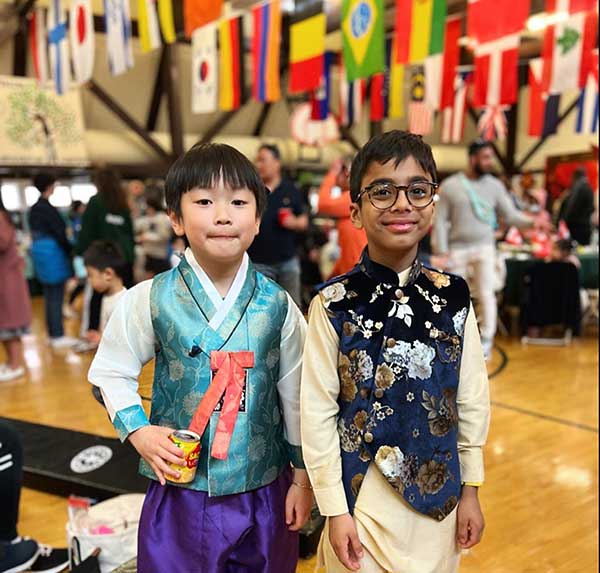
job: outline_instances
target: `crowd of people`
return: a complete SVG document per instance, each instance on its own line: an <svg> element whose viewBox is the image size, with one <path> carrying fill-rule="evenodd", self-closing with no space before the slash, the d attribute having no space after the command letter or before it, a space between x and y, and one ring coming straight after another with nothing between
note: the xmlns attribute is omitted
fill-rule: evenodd
<svg viewBox="0 0 600 573"><path fill-rule="evenodd" d="M219 143L195 146L173 164L164 183L132 181L127 188L114 171L103 169L94 175L97 192L86 205L73 205L67 219L49 202L57 181L45 172L33 178L40 195L29 214L32 265L43 290L47 335L51 347L96 351L89 374L95 397L106 409L121 439L130 441L143 459L141 472L151 480L139 525L138 572L157 571L169 559L211 572L234 563L266 572L294 573L298 556L297 533L308 518L314 499L327 522L318 558L330 572L353 570L368 563L372 570L391 570L403 559L416 564L416 571L455 572L462 550L478 543L485 527L476 492L483 481L482 451L490 418L485 360L490 356L496 329L496 242L509 227L549 232L553 225L543 197L524 176L518 201L494 174L494 153L488 142L477 140L468 147L468 168L439 182L431 147L409 132L393 131L374 137L354 156L336 160L320 185L316 214L334 219L337 248L334 268L317 272L306 290L301 271L317 263L319 249L325 245L304 195L283 172L280 151L272 144L260 145L254 165L236 149ZM21 338L30 328L32 309L14 228L6 209L0 209L0 336L8 358L0 370L0 382L25 376ZM576 170L572 190L563 198L558 217L581 245L591 241L593 194L584 172ZM189 429L202 438L196 480L182 487L165 488L166 481L181 478L182 453L169 438L173 427ZM70 281L69 302L82 293L81 338L65 337L63 318L66 282ZM0 538L0 559L26 547L31 561L39 556L39 546L17 536L15 510L5 539ZM136 381L143 365L156 359L150 419L142 409ZM210 516L185 536L179 536L180 522L190 522L199 514ZM574 261L571 241L556 242L555 256ZM214 411L219 412L219 423L206 432ZM250 456L239 454L251 442ZM216 532L215 519L226 529Z"/></svg>

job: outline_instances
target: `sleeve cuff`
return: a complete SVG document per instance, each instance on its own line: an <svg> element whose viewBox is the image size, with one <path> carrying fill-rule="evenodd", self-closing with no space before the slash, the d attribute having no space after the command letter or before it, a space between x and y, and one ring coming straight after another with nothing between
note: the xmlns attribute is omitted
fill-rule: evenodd
<svg viewBox="0 0 600 573"><path fill-rule="evenodd" d="M462 484L463 486L480 487L483 485L483 482L463 482Z"/></svg>
<svg viewBox="0 0 600 573"><path fill-rule="evenodd" d="M347 501L342 483L340 481L339 485L332 486L321 488L314 488L313 491L319 510L322 516L335 516L342 515L349 512Z"/></svg>
<svg viewBox="0 0 600 573"><path fill-rule="evenodd" d="M459 450L459 458L461 474L461 482L465 484L482 484L484 481L484 471L483 456L481 448L478 447Z"/></svg>
<svg viewBox="0 0 600 573"><path fill-rule="evenodd" d="M302 450L301 446L295 446L286 442L288 454L290 461L295 468L301 469L305 469L305 466L302 454Z"/></svg>
<svg viewBox="0 0 600 573"><path fill-rule="evenodd" d="M118 434L121 441L124 442L129 434L142 427L150 424L150 423L143 409L140 405L133 405L118 411L117 411L113 420L113 424Z"/></svg>

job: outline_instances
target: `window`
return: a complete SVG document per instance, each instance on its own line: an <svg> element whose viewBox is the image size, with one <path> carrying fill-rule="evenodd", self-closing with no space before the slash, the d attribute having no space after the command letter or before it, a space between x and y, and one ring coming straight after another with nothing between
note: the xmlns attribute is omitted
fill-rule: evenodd
<svg viewBox="0 0 600 573"><path fill-rule="evenodd" d="M21 198L19 193L19 189L17 185L13 183L6 183L1 185L1 195L4 206L8 211L18 211L21 207Z"/></svg>
<svg viewBox="0 0 600 573"><path fill-rule="evenodd" d="M25 194L26 204L29 208L36 203L38 199L40 194L37 188L33 186L27 186L25 189Z"/></svg>
<svg viewBox="0 0 600 573"><path fill-rule="evenodd" d="M90 198L96 194L97 192L95 185L88 183L83 183L79 184L73 184L71 187L71 194L73 201L77 200L81 201L86 204L88 203Z"/></svg>
<svg viewBox="0 0 600 573"><path fill-rule="evenodd" d="M58 208L61 207L69 207L71 204L71 198L70 187L62 185L56 185L53 192L50 197L49 202L54 206Z"/></svg>

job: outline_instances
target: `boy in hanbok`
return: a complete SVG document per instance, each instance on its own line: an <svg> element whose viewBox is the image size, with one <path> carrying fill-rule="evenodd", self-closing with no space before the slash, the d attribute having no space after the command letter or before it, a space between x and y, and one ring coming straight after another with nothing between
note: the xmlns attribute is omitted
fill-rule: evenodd
<svg viewBox="0 0 600 573"><path fill-rule="evenodd" d="M420 137L403 131L392 131L372 138L358 153L352 164L350 178L352 222L366 231L368 245L355 269L326 283L312 302L304 355L301 400L303 454L320 511L327 519L317 557L328 573L359 571L369 573L452 573L458 570L460 552L480 542L484 521L478 500L478 488L483 481L482 447L486 439L489 422L488 382L480 340L467 286L462 278L427 268L417 260L417 246L430 227L436 198L437 172L431 149Z"/></svg>
<svg viewBox="0 0 600 573"><path fill-rule="evenodd" d="M89 380L100 388L110 416L122 440L128 439L141 455L140 472L152 480L147 491L139 527L138 568L139 573L226 573L240 571L263 573L294 573L298 557L298 531L307 518L312 504L312 492L302 460L299 411L301 362L306 325L302 314L280 286L255 271L245 252L258 232L261 213L266 203L266 191L252 164L236 150L228 145L210 144L195 146L171 166L166 179L166 201L175 234L186 237L190 245L178 266L132 288L123 295L108 324L89 373ZM166 483L181 474L169 464L183 465L181 452L168 437L176 429L189 429L201 435L201 447L195 479L189 484ZM155 369L150 420L144 412L137 390L137 378L143 365L155 358Z"/></svg>

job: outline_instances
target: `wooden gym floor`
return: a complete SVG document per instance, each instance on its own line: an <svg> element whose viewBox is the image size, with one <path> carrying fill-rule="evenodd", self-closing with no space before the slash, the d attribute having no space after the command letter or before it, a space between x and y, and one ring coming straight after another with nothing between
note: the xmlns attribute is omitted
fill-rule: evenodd
<svg viewBox="0 0 600 573"><path fill-rule="evenodd" d="M598 335L588 335L563 348L521 346L516 339L498 339L508 361L504 369L491 379L492 418L489 439L485 451L487 480L480 494L487 525L483 542L462 559L461 573L590 573L598 570ZM86 376L92 354L76 355L65 350L54 351L45 342L42 299L35 298L33 334L25 338L25 348L28 376L20 381L0 383L0 415L107 436L115 436L104 412L92 398ZM19 533L56 546L65 546L66 502L64 498L24 489L22 494L19 527ZM488 369L492 374L503 364L502 353L496 350ZM300 562L298 573L313 571L313 560ZM142 375L142 395L151 378L151 365ZM67 332L75 335L77 322L66 320Z"/></svg>

